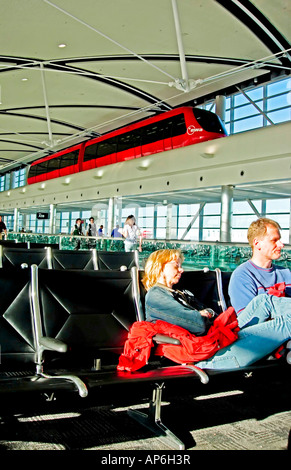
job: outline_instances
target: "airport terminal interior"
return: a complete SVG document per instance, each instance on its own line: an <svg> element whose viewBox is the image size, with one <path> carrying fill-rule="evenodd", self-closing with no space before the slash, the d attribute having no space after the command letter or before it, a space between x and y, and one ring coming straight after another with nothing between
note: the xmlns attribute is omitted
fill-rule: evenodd
<svg viewBox="0 0 291 470"><path fill-rule="evenodd" d="M103 232L94 239L94 249L105 251L124 251L123 238L113 236L113 228L123 228L127 216L133 214L142 234L142 252L138 254L141 268L151 251L161 248L181 248L185 258L185 269L192 270L207 268L229 271L251 256L246 234L250 223L258 217L267 217L279 222L284 246L279 264L291 268L291 4L285 0L82 0L0 0L0 214L8 230L2 239L18 242L57 244L62 250L74 250L77 241L71 236L77 218L82 218L83 230L79 245L80 251L92 248L92 239L86 236L90 217L94 217L97 229L103 225ZM131 154L117 153L110 160L96 159L87 168L81 154L67 172L58 167L53 177L48 168L34 182L30 177L33 164L39 160L44 167L57 154L64 154L69 149L86 149L94 139L114 136L153 122L160 122L179 108L189 108L217 116L225 133L204 138L203 125L185 127L185 135L198 139L193 143L174 144L174 134L167 140L161 132L159 143L141 146ZM290 408L279 411L281 421L290 424ZM271 448L282 449L286 445L275 435ZM123 435L119 449L131 449ZM10 448L23 448L14 437ZM251 440L251 430L245 430L245 441ZM3 447L9 449L8 439L2 437ZM240 448L240 443L234 439L233 449ZM92 448L100 447L97 439ZM222 438L217 449L223 449Z"/></svg>

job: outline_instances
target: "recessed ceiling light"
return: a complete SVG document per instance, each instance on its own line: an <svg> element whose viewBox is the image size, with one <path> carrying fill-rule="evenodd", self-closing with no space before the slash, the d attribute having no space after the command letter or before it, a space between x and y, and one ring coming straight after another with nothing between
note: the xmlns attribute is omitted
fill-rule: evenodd
<svg viewBox="0 0 291 470"><path fill-rule="evenodd" d="M67 45L63 43L62 43L58 45L59 48L63 48L67 47Z"/></svg>
<svg viewBox="0 0 291 470"><path fill-rule="evenodd" d="M22 81L28 81L28 78L22 78Z"/></svg>

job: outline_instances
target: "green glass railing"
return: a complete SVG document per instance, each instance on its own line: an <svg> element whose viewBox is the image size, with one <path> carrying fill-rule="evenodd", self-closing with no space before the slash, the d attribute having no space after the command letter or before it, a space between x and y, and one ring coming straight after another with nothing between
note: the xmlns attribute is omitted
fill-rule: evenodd
<svg viewBox="0 0 291 470"><path fill-rule="evenodd" d="M203 269L205 267L212 269L219 268L223 271L233 271L237 266L251 257L251 247L247 244L243 244L212 242L201 242L174 240L160 240L144 239L142 245L142 252L139 254L140 266L144 267L145 262L150 253L159 249L170 248L180 249L183 254L185 259L183 265L184 269L189 270ZM75 250L78 242L80 250L96 249L102 251L124 251L124 243L122 239L106 237L73 237L70 235L57 235L9 232L7 238L19 242L27 242L43 244L58 244L59 248L65 250ZM291 269L291 245L284 246L280 260L276 261L277 264Z"/></svg>

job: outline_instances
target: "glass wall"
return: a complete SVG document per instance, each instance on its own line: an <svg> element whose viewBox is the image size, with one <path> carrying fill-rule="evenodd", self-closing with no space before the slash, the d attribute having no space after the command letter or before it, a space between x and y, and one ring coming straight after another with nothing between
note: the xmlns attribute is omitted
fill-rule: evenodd
<svg viewBox="0 0 291 470"><path fill-rule="evenodd" d="M246 90L243 93L239 92L231 96L226 99L226 107L225 124L229 134L233 134L288 121L291 119L291 77L265 85Z"/></svg>
<svg viewBox="0 0 291 470"><path fill-rule="evenodd" d="M123 225L128 215L133 214L136 218L137 224L141 229L144 238L151 239L173 239L189 241L194 241L213 242L220 241L220 219L221 203L206 203L204 207L199 204L188 204L168 205L165 200L159 204L140 207L136 205L123 207L121 211L121 225ZM289 244L290 209L291 203L290 198L284 198L275 200L233 201L233 207L231 237L231 241L235 243L247 243L247 231L250 223L256 219L258 215L268 217L277 221L280 225L282 229L282 240L285 244ZM107 219L106 210L103 219L99 219L95 220L97 224L103 223L106 228L107 224Z"/></svg>
<svg viewBox="0 0 291 470"><path fill-rule="evenodd" d="M159 204L148 204L144 206L128 205L121 207L113 223L123 226L128 215L134 215L145 239L192 241L197 242L220 242L220 217L221 203L181 204L167 204L165 200ZM271 218L278 222L281 227L282 242L289 245L290 239L290 224L291 216L290 212L291 202L290 198L244 201L234 201L231 222L231 243L247 243L247 231L250 223L260 216ZM56 215L55 234L70 234L77 218L81 218L84 222L83 228L85 234L89 219L93 215L98 229L101 223L104 227L103 233L106 237L111 235L108 231L108 210L103 202L103 208L81 211L57 211ZM50 220L37 219L36 214L29 214L23 215L19 210L18 219L18 230L23 229L27 232L43 234L49 234L50 228ZM4 215L3 218L9 231L13 231L14 215Z"/></svg>
<svg viewBox="0 0 291 470"><path fill-rule="evenodd" d="M290 209L290 199L283 198L285 199L267 200L266 203L266 217L274 219L278 222L281 227L282 239L283 243L289 243Z"/></svg>
<svg viewBox="0 0 291 470"><path fill-rule="evenodd" d="M25 221L23 219L23 223L19 223L19 227L23 228L25 231L29 232L42 234L49 233L50 229L50 223L49 219L37 219L37 218L36 214L29 214L28 216L27 214Z"/></svg>
<svg viewBox="0 0 291 470"><path fill-rule="evenodd" d="M5 176L1 176L0 179L0 192L5 190Z"/></svg>
<svg viewBox="0 0 291 470"><path fill-rule="evenodd" d="M182 237L186 240L199 240L199 217L197 214L200 208L200 204L179 204L178 207L176 220L174 221L177 225L177 237L174 238L182 239Z"/></svg>
<svg viewBox="0 0 291 470"><path fill-rule="evenodd" d="M24 168L13 172L13 188L21 187L25 185L26 183L26 168Z"/></svg>

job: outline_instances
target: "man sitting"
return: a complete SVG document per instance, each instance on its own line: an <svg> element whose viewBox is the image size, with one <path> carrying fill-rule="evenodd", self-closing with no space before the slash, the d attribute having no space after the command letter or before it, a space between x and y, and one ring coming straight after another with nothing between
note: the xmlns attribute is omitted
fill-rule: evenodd
<svg viewBox="0 0 291 470"><path fill-rule="evenodd" d="M249 303L256 295L263 294L291 297L291 273L290 269L275 265L271 262L280 258L282 249L284 245L281 241L280 227L278 223L268 218L259 218L251 224L248 230L248 241L252 248L252 255L251 259L245 262L235 269L231 277L229 285L229 292L231 303L238 315Z"/></svg>

